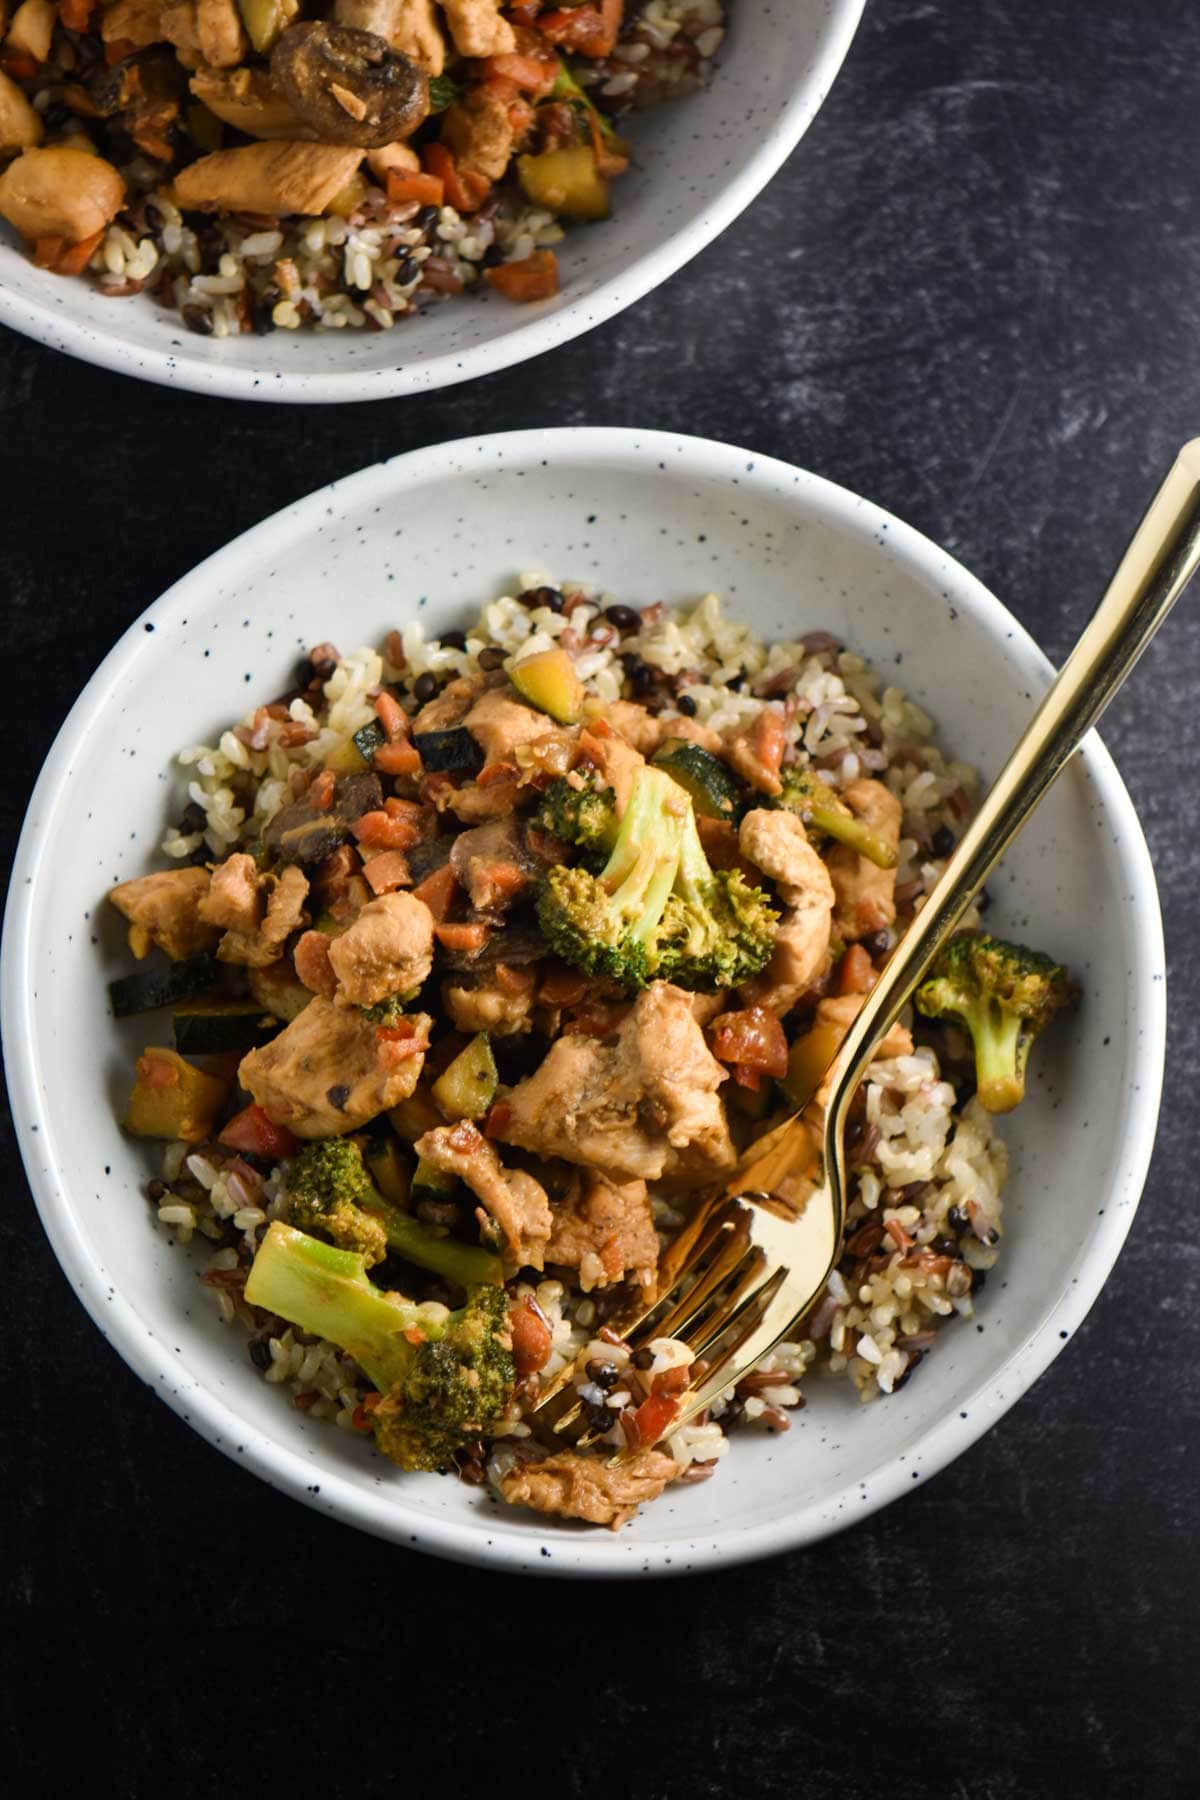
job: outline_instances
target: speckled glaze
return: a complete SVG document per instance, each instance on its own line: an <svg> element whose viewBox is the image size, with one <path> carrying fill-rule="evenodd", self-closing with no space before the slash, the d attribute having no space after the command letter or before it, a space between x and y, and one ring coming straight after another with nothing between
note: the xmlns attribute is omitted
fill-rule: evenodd
<svg viewBox="0 0 1200 1800"><path fill-rule="evenodd" d="M0 220L0 321L61 351L143 379L229 397L305 403L368 400L435 389L493 372L566 342L631 304L667 278L712 240L749 204L799 142L826 97L858 25L864 0L732 0L730 27L713 81L705 91L639 115L633 128L634 166L618 185L613 217L598 227L571 230L560 252L562 291L553 302L517 307L488 289L427 312L392 331L287 332L216 341L187 333L176 316L143 298L105 299L88 283L36 270Z"/></svg>
<svg viewBox="0 0 1200 1800"><path fill-rule="evenodd" d="M1155 1131L1164 1050L1164 956L1154 875L1133 809L1108 755L1093 734L992 884L996 928L1029 935L1070 962L1083 982L1085 1002L1036 1063L1030 1100L1005 1129L1013 1154L1004 1254L972 1324L955 1324L916 1378L894 1397L862 1409L846 1386L818 1382L786 1437L737 1436L714 1481L669 1492L618 1534L546 1524L447 1478L400 1476L361 1442L308 1420L251 1372L242 1339L219 1324L196 1280L196 1262L156 1227L141 1193L149 1160L115 1125L145 1024L117 1027L107 1015L103 981L124 966L119 918L101 902L108 885L144 869L171 802L169 759L175 747L210 736L247 705L286 687L297 654L324 637L350 648L419 613L432 633L464 622L477 603L529 567L599 583L629 602L682 601L713 587L768 637L826 626L858 647L938 716L952 752L994 770L1049 680L1049 664L1008 612L944 552L871 504L811 474L728 446L664 434L589 429L503 434L411 453L317 492L231 543L153 605L100 666L62 729L31 801L13 878L3 951L3 1032L13 1109L31 1185L53 1247L81 1300L118 1351L200 1434L286 1492L379 1536L453 1558L541 1572L590 1575L675 1573L769 1554L837 1531L927 1479L997 1420L1060 1351L1103 1285L1138 1203Z"/></svg>

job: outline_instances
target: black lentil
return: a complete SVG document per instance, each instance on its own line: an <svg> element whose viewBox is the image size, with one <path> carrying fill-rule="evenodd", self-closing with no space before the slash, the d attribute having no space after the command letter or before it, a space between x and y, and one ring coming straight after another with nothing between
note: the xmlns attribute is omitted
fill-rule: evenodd
<svg viewBox="0 0 1200 1800"><path fill-rule="evenodd" d="M621 1377L619 1368L613 1362L594 1360L586 1364L586 1373L590 1382L606 1391L610 1391L619 1385Z"/></svg>
<svg viewBox="0 0 1200 1800"><path fill-rule="evenodd" d="M426 671L417 677L412 688L413 696L419 703L425 703L432 699L438 691L438 682L432 672Z"/></svg>
<svg viewBox="0 0 1200 1800"><path fill-rule="evenodd" d="M399 263L393 279L394 283L399 286L405 286L415 280L420 271L420 264L410 256L405 256Z"/></svg>
<svg viewBox="0 0 1200 1800"><path fill-rule="evenodd" d="M948 857L953 850L956 842L955 835L947 825L943 824L934 833L931 842L932 853L938 857Z"/></svg>
<svg viewBox="0 0 1200 1800"><path fill-rule="evenodd" d="M972 1297L981 1293L988 1279L988 1270L971 1268L972 1280L971 1290Z"/></svg>
<svg viewBox="0 0 1200 1800"><path fill-rule="evenodd" d="M613 1415L607 1406L595 1404L591 1402L583 1401L583 1410L589 1426L600 1435L607 1433L613 1425Z"/></svg>
<svg viewBox="0 0 1200 1800"><path fill-rule="evenodd" d="M604 610L604 617L623 634L638 632L641 622L638 614L631 606L615 603Z"/></svg>
<svg viewBox="0 0 1200 1800"><path fill-rule="evenodd" d="M162 1199L168 1191L166 1183L160 1179L155 1178L148 1183L146 1191L149 1200L156 1202Z"/></svg>
<svg viewBox="0 0 1200 1800"><path fill-rule="evenodd" d="M635 1352L632 1358L633 1366L641 1371L649 1370L654 1360L654 1351L647 1346Z"/></svg>
<svg viewBox="0 0 1200 1800"><path fill-rule="evenodd" d="M198 335L212 335L214 328L212 313L204 308L194 304L184 305L181 314L182 321L187 329Z"/></svg>
<svg viewBox="0 0 1200 1800"><path fill-rule="evenodd" d="M249 1348L250 1359L256 1368L264 1372L270 1367L272 1361L268 1342L264 1339L258 1338L251 1341Z"/></svg>
<svg viewBox="0 0 1200 1800"><path fill-rule="evenodd" d="M549 586L541 586L523 592L518 598L521 604L530 610L545 608L556 614L561 614L565 606L565 599L560 590Z"/></svg>
<svg viewBox="0 0 1200 1800"><path fill-rule="evenodd" d="M488 647L479 652L478 661L480 669L486 672L490 672L499 669L505 661L508 653L500 647Z"/></svg>
<svg viewBox="0 0 1200 1800"><path fill-rule="evenodd" d="M696 700L689 694L685 693L678 696L676 703L677 709L683 716L694 717L698 710Z"/></svg>
<svg viewBox="0 0 1200 1800"><path fill-rule="evenodd" d="M436 221L439 215L439 207L429 205L421 208L415 216L413 223L418 230L427 231Z"/></svg>
<svg viewBox="0 0 1200 1800"><path fill-rule="evenodd" d="M331 1106L338 1110L343 1110L349 1098L350 1088L344 1084L334 1084L326 1090L326 1099Z"/></svg>
<svg viewBox="0 0 1200 1800"><path fill-rule="evenodd" d="M957 1206L952 1206L946 1215L948 1223L956 1233L962 1233L969 1229L969 1220L966 1214Z"/></svg>
<svg viewBox="0 0 1200 1800"><path fill-rule="evenodd" d="M207 819L204 809L194 801L190 801L184 809L180 819L180 831L186 834L204 830L207 823Z"/></svg>
<svg viewBox="0 0 1200 1800"><path fill-rule="evenodd" d="M443 646L461 651L465 649L466 643L466 634L461 630L451 630L441 634L441 642Z"/></svg>

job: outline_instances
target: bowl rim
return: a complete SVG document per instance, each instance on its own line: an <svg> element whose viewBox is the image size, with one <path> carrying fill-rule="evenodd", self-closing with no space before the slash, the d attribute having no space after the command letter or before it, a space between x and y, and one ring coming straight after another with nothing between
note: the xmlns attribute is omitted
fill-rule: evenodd
<svg viewBox="0 0 1200 1800"><path fill-rule="evenodd" d="M14 862L0 954L0 1025L16 1133L32 1195L57 1260L94 1322L130 1367L196 1430L235 1462L311 1507L393 1542L453 1560L515 1571L607 1577L733 1565L817 1541L912 1490L914 1456L893 1456L864 1484L851 1483L778 1519L748 1528L730 1525L695 1540L636 1542L617 1534L555 1529L548 1549L537 1535L502 1534L492 1523L438 1519L412 1510L394 1487L365 1492L330 1467L322 1467L316 1492L311 1458L264 1437L189 1369L167 1340L157 1338L121 1292L118 1274L97 1264L54 1166L54 1133L37 1060L32 932L44 848L77 748L100 721L111 693L141 659L156 656L169 628L223 585L248 555L258 560L335 506L367 504L412 487L495 466L539 465L549 456L629 469L659 464L688 478L715 477L802 495L835 527L886 545L978 619L986 634L1007 640L1025 659L1031 679L1044 691L1054 671L1031 637L992 593L936 544L877 505L810 471L712 440L620 427L567 427L470 437L408 452L342 478L281 509L199 563L134 620L90 678L60 729L33 790ZM1134 916L1132 984L1137 995L1139 1080L1128 1099L1128 1123L1106 1190L1121 1199L1096 1219L1081 1261L1042 1320L952 1412L915 1437L922 1480L942 1469L997 1421L1065 1347L1102 1289L1132 1223L1154 1146L1164 1065L1166 1010L1162 923L1154 871L1135 808L1108 753L1093 730L1080 749L1127 874Z"/></svg>
<svg viewBox="0 0 1200 1800"><path fill-rule="evenodd" d="M758 195L802 139L826 99L857 30L866 0L826 0L828 16L824 39L808 75L757 148L702 211L617 274L550 313L539 314L500 337L409 364L369 370L349 369L312 373L237 366L194 354L182 332L177 345L143 345L97 330L46 300L22 296L0 283L0 322L28 337L94 365L159 384L226 398L300 404L377 400L439 389L500 371L570 341L615 316L669 278L720 235Z"/></svg>

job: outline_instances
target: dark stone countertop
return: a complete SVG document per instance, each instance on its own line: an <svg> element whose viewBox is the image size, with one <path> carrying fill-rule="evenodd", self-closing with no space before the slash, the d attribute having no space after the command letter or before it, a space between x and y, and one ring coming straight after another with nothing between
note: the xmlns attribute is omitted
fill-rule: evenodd
<svg viewBox="0 0 1200 1800"><path fill-rule="evenodd" d="M1173 989L1164 1125L1143 1205L1118 1267L1074 1345L985 1441L903 1503L804 1554L652 1589L520 1583L394 1552L288 1503L211 1451L125 1370L70 1295L36 1223L6 1123L0 1265L4 1267L0 1687L8 1765L45 1779L81 1752L96 1794L279 1791L289 1737L299 1742L311 1789L376 1792L427 1772L477 1793L505 1771L559 1793L678 1800L743 1793L1012 1800L1195 1792L1198 1454L1196 1163L1199 981L1188 936L1197 868L1200 596L1192 595L1153 648L1104 729L1145 821L1164 900ZM1200 14L1190 0L875 0L833 95L791 164L724 238L631 312L538 363L421 400L299 411L220 403L139 385L0 335L0 566L10 748L0 812L11 843L40 760L79 685L149 599L231 535L330 478L406 448L501 425L628 422L714 435L803 463L876 499L949 547L1001 595L1056 658L1070 645L1176 444L1200 430Z"/></svg>

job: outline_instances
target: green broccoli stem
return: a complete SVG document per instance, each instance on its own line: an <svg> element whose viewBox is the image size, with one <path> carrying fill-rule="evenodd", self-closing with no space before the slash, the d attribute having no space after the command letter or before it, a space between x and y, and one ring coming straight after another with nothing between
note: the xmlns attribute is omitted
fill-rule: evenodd
<svg viewBox="0 0 1200 1800"><path fill-rule="evenodd" d="M700 840L694 809L690 806L682 828L678 867L673 890L682 898L694 906L702 906L713 885L713 872Z"/></svg>
<svg viewBox="0 0 1200 1800"><path fill-rule="evenodd" d="M272 1312L313 1335L334 1342L359 1363L374 1386L384 1393L399 1380L412 1352L403 1332L419 1325L428 1337L436 1334L419 1307L389 1299L368 1280L363 1255L333 1247L279 1221L273 1221L259 1247L244 1292L249 1304Z"/></svg>
<svg viewBox="0 0 1200 1800"><path fill-rule="evenodd" d="M685 816L691 818L690 803L680 806L686 798L666 774L647 768L639 771L609 860L599 878L601 887L618 901L623 915L635 920L630 933L635 941L647 946L653 938L676 879Z"/></svg>
<svg viewBox="0 0 1200 1800"><path fill-rule="evenodd" d="M834 808L815 801L807 808L809 820L816 831L832 837L882 869L895 868L898 860L897 850L845 807Z"/></svg>
<svg viewBox="0 0 1200 1800"><path fill-rule="evenodd" d="M1023 1099L1025 1090L1022 1042L1025 1022L1015 1011L984 1001L963 1011L963 1020L971 1035L975 1051L977 1091L981 1103L990 1114L1012 1111Z"/></svg>
<svg viewBox="0 0 1200 1800"><path fill-rule="evenodd" d="M465 1244L455 1238L437 1236L417 1219L382 1202L363 1209L377 1216L384 1226L389 1249L406 1260L463 1287L498 1284L503 1280L502 1260L479 1245Z"/></svg>

